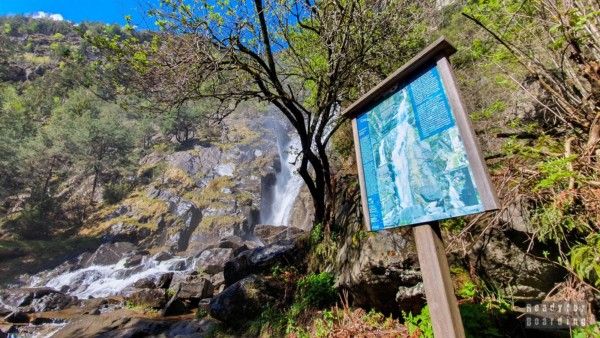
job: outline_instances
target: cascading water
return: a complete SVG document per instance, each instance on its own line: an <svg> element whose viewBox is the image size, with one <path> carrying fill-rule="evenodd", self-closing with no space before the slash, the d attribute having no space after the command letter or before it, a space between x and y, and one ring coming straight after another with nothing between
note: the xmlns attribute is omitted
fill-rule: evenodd
<svg viewBox="0 0 600 338"><path fill-rule="evenodd" d="M280 169L275 177L275 183L269 195L269 200L264 203L261 212L261 223L270 225L285 226L289 225L289 219L290 219L294 204L298 196L303 183L302 179L296 172L296 168L294 162L297 152L300 148L300 143L298 138L290 138L287 129L280 123L275 121L270 124L277 139L277 147L280 164Z"/></svg>
<svg viewBox="0 0 600 338"><path fill-rule="evenodd" d="M139 266L129 267L126 266L126 257L115 264L105 265L94 265L64 273L48 280L44 280L36 277L31 281L31 286L45 286L60 290L68 287L68 293L81 299L92 297L105 297L119 294L137 281L144 278L157 278L161 275L168 272L173 272L176 274L185 274L195 270L197 259L185 258L176 256L170 259L162 261L158 261L152 257L145 257Z"/></svg>

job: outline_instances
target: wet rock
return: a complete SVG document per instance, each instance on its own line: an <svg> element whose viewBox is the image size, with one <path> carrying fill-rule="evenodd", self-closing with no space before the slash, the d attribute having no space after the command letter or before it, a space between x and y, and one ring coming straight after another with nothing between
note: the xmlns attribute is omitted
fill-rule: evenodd
<svg viewBox="0 0 600 338"><path fill-rule="evenodd" d="M68 307L77 303L77 298L75 297L64 294L64 293L57 292L55 293L50 293L39 298L33 299L29 307L29 311L34 312L38 312L55 311L64 309Z"/></svg>
<svg viewBox="0 0 600 338"><path fill-rule="evenodd" d="M535 258L535 255L528 254L528 241L526 235L520 232L512 231L503 231L495 229L485 234L474 246L469 258L481 276L493 283L517 300L536 300L543 299L549 291L553 289L555 285L563 280L566 273L562 268L550 262ZM542 257L542 253L533 252Z"/></svg>
<svg viewBox="0 0 600 338"><path fill-rule="evenodd" d="M30 319L29 320L29 316L25 313L20 311L14 311L16 312L12 312L3 318L5 322L10 323L28 323Z"/></svg>
<svg viewBox="0 0 600 338"><path fill-rule="evenodd" d="M88 267L94 265L110 265L115 264L123 258L127 256L132 252L136 250L136 246L134 244L127 242L118 242L114 243L107 243L103 244L92 254L86 257L83 257L80 264L84 267Z"/></svg>
<svg viewBox="0 0 600 338"><path fill-rule="evenodd" d="M144 257L144 256L138 254L127 258L124 263L124 267L129 268L141 264Z"/></svg>
<svg viewBox="0 0 600 338"><path fill-rule="evenodd" d="M275 301L276 294L271 286L263 279L255 275L251 275L228 287L218 295L211 299L209 306L209 312L212 317L233 326L238 326L247 320L253 319L260 314L262 308L269 303Z"/></svg>
<svg viewBox="0 0 600 338"><path fill-rule="evenodd" d="M172 263L169 269L171 271L183 271L189 268L193 262L193 260L190 256L189 258L176 261Z"/></svg>
<svg viewBox="0 0 600 338"><path fill-rule="evenodd" d="M338 266L338 278L337 283L339 287L349 290L356 305L376 309L385 313L400 313L400 305L405 309L417 309L423 306L424 302L419 286L421 279L415 245L410 229L400 229L393 231L382 231L370 234L358 244L349 239L340 249L336 258Z"/></svg>
<svg viewBox="0 0 600 338"><path fill-rule="evenodd" d="M179 291L178 298L186 300L190 300L197 303L201 299L205 298L209 298L213 296L213 286L211 282L207 279L202 277L194 276L185 281L180 282L179 287Z"/></svg>
<svg viewBox="0 0 600 338"><path fill-rule="evenodd" d="M172 282L174 274L173 272L168 272L170 273L165 273L159 276L156 286L157 287L161 289L168 289L170 286Z"/></svg>
<svg viewBox="0 0 600 338"><path fill-rule="evenodd" d="M137 306L147 307L157 309L163 308L166 303L166 295L165 290L161 289L143 289L132 292L130 295L126 297L126 300Z"/></svg>
<svg viewBox="0 0 600 338"><path fill-rule="evenodd" d="M146 289L156 288L156 284L153 277L146 277L141 279L140 279L133 283L131 286L135 288Z"/></svg>
<svg viewBox="0 0 600 338"><path fill-rule="evenodd" d="M161 251L154 256L154 260L158 261L159 262L168 260L172 258L173 258L173 254L169 253L170 252Z"/></svg>
<svg viewBox="0 0 600 338"><path fill-rule="evenodd" d="M278 242L262 247L257 248L240 253L238 256L228 261L224 267L224 273L225 285L229 286L243 278L251 274L266 271L276 264L281 263L288 263L299 262L303 259L305 252L305 248L301 239L295 240L286 240Z"/></svg>
<svg viewBox="0 0 600 338"><path fill-rule="evenodd" d="M226 262L233 258L233 249L229 248L215 248L211 249L208 249L204 251L198 256L198 260L196 264L196 268L205 272L212 275L222 271Z"/></svg>
<svg viewBox="0 0 600 338"><path fill-rule="evenodd" d="M18 288L16 289L10 289L0 290L0 306L12 311L38 312L63 309L76 302L77 298L66 295L56 290L49 288Z"/></svg>

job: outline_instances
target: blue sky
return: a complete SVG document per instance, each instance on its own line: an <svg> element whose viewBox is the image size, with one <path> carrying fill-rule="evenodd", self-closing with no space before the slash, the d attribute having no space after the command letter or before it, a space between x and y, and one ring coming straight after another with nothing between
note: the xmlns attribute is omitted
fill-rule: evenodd
<svg viewBox="0 0 600 338"><path fill-rule="evenodd" d="M63 18L76 23L88 21L123 24L125 15L132 15L134 19L134 23L140 27L149 28L154 24L146 18L145 11L149 8L150 4L158 4L159 0L0 0L0 15L32 15L41 11L43 15L50 15L54 14L55 19Z"/></svg>

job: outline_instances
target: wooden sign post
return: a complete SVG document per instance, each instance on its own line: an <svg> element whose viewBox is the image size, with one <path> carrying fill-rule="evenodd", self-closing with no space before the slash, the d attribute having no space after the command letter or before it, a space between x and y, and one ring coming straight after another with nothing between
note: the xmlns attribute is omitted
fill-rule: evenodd
<svg viewBox="0 0 600 338"><path fill-rule="evenodd" d="M452 283L439 227L439 220L473 214L498 209L498 202L477 142L460 97L448 59L456 50L445 39L440 38L347 108L342 114L352 119L352 123L361 192L361 199L365 223L370 232L412 225L435 337L464 337L464 331Z"/></svg>

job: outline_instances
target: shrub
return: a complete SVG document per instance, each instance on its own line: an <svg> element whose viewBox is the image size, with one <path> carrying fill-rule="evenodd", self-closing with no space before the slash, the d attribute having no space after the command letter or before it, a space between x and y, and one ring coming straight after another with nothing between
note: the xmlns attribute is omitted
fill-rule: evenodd
<svg viewBox="0 0 600 338"><path fill-rule="evenodd" d="M102 196L104 201L109 204L114 204L119 202L125 198L130 192L132 187L130 183L115 182L117 183L109 183L104 187L103 196Z"/></svg>
<svg viewBox="0 0 600 338"><path fill-rule="evenodd" d="M334 286L334 276L328 272L322 272L318 274L310 274L300 279L297 284L299 293L300 300L305 306L322 307L327 306L335 301L337 297L337 292Z"/></svg>
<svg viewBox="0 0 600 338"><path fill-rule="evenodd" d="M423 337L428 338L433 338L433 330L428 306L425 306L418 315L413 315L411 312L407 313L403 311L402 314L405 322L404 323L407 328L410 335L413 336L416 334Z"/></svg>

